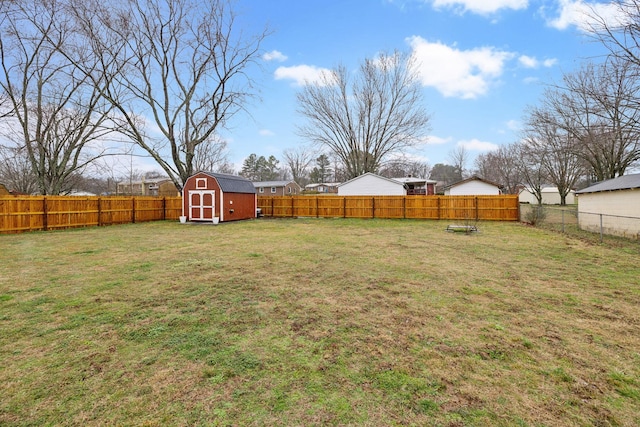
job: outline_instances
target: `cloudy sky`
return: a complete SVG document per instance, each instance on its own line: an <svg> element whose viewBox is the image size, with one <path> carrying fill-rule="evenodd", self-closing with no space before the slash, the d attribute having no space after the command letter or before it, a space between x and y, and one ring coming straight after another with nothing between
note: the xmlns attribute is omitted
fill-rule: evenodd
<svg viewBox="0 0 640 427"><path fill-rule="evenodd" d="M273 155L282 160L282 151L306 143L296 135L296 126L304 120L296 111L296 93L306 81L313 81L323 70L341 64L353 71L363 59L387 51L400 50L415 54L419 62L425 102L432 119L427 142L408 154L433 165L448 160L448 154L458 146L463 145L472 157L517 139L523 115L527 106L537 102L545 84L558 82L563 72L574 70L584 60L601 58L605 50L583 32L585 15L591 6L603 14L607 13L605 2L562 0L239 0L238 9L244 20L257 28L266 25L274 32L265 40L262 72L256 76L261 99L248 106L249 115L237 117L231 130L223 135L228 139L232 162L239 167L248 154Z"/></svg>

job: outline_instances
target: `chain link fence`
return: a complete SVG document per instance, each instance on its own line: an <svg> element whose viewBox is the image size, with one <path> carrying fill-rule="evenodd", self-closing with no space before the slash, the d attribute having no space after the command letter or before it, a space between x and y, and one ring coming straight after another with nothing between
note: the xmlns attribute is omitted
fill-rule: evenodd
<svg viewBox="0 0 640 427"><path fill-rule="evenodd" d="M632 217L583 212L578 212L577 205L560 206L553 205L520 204L520 221L542 228L558 231L592 239L598 239L601 243L606 240L630 239L640 242L640 217Z"/></svg>

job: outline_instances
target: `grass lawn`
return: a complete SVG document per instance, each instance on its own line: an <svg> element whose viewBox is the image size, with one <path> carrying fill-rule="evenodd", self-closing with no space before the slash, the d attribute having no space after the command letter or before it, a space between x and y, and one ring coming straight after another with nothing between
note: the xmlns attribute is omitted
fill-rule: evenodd
<svg viewBox="0 0 640 427"><path fill-rule="evenodd" d="M249 425L626 426L640 425L640 242L620 242L613 246L513 223L479 223L479 234L445 233L448 222L397 220L263 219L210 226L160 222L54 232L0 236L0 425Z"/></svg>

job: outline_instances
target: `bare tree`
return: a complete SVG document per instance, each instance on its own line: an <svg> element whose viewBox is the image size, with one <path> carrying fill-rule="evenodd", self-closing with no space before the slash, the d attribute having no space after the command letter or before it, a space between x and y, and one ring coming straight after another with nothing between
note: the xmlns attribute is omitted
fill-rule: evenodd
<svg viewBox="0 0 640 427"><path fill-rule="evenodd" d="M258 58L261 43L267 35L266 30L250 37L240 28L230 0L115 0L107 3L96 0L82 0L78 2L77 15L91 41L94 51L102 57L106 77L111 83L105 94L128 124L127 136L151 155L179 188L194 171L198 146L215 137L217 131L226 126L231 118L243 110L248 100L253 94L253 82L248 72Z"/></svg>
<svg viewBox="0 0 640 427"><path fill-rule="evenodd" d="M422 93L413 58L397 52L387 55L382 55L373 59L365 59L354 79L343 65L323 75L319 83L305 85L297 96L300 112L308 121L299 130L300 135L318 146L328 150L338 157L346 170L348 179L369 172L376 172L390 156L418 143L423 140L428 129L429 117L422 105Z"/></svg>
<svg viewBox="0 0 640 427"><path fill-rule="evenodd" d="M283 153L284 161L291 174L294 181L303 187L309 180L309 167L314 158L315 154L312 149L302 146L292 149L286 149Z"/></svg>
<svg viewBox="0 0 640 427"><path fill-rule="evenodd" d="M0 181L10 190L25 194L32 194L38 192L37 178L33 172L29 159L24 148L0 146Z"/></svg>
<svg viewBox="0 0 640 427"><path fill-rule="evenodd" d="M640 119L640 80L635 66L629 62L613 58L603 64L595 65L587 62L578 72L564 74L562 87L550 87L545 92L542 104L556 124L570 134L576 142L573 147L574 153L589 164L593 177L598 181L614 178L623 174L640 159L640 128L637 123Z"/></svg>
<svg viewBox="0 0 640 427"><path fill-rule="evenodd" d="M534 153L544 169L549 179L558 189L562 205L566 204L566 196L574 187L579 178L585 173L586 169L583 160L575 155L575 147L578 142L574 139L570 133L558 126L553 116L550 112L540 108L532 108L527 119L525 132L527 136L525 140L527 149Z"/></svg>
<svg viewBox="0 0 640 427"><path fill-rule="evenodd" d="M209 138L195 147L195 155L193 159L193 171L206 171L219 172L223 169L227 168L229 164L229 158L227 146L227 142L219 136L214 136L216 137Z"/></svg>
<svg viewBox="0 0 640 427"><path fill-rule="evenodd" d="M513 145L516 155L514 160L520 177L522 182L527 188L536 198L538 205L542 205L542 190L545 184L549 182L545 159L546 151L536 149L538 145L535 140L535 132L529 136L534 139L527 141L527 139Z"/></svg>
<svg viewBox="0 0 640 427"><path fill-rule="evenodd" d="M455 173L460 177L460 180L464 178L466 170L466 166L469 160L469 154L465 147L459 144L455 149L453 149L448 153L448 157L450 161L455 169Z"/></svg>
<svg viewBox="0 0 640 427"><path fill-rule="evenodd" d="M518 167L518 158L519 154L515 144L500 146L497 150L479 155L476 159L475 164L479 175L488 180L500 183L504 188L507 194L516 194L518 190L518 185L522 182L520 171Z"/></svg>
<svg viewBox="0 0 640 427"><path fill-rule="evenodd" d="M640 1L636 0L611 0L607 3L614 9L608 9L611 13L603 14L593 5L586 17L588 20L588 27L593 38L600 42L610 51L611 55L624 61L628 61L640 67Z"/></svg>
<svg viewBox="0 0 640 427"><path fill-rule="evenodd" d="M107 154L107 149L103 147L103 139L115 130L110 114L111 107L105 101L101 93L105 81L99 78L92 81L66 60L67 56L73 56L84 66L88 73L94 73L99 65L92 57L87 55L77 40L74 25L67 12L66 3L61 0L52 0L44 2L37 0L26 0L19 2L3 3L0 32L0 86L10 106L11 116L5 120L13 130L8 136L19 149L24 149L37 181L38 189L42 194L58 194L69 190L71 177L81 172L94 161Z"/></svg>

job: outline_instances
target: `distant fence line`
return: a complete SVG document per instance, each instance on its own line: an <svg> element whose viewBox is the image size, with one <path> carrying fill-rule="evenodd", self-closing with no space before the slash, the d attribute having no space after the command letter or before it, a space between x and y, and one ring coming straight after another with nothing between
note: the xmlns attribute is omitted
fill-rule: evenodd
<svg viewBox="0 0 640 427"><path fill-rule="evenodd" d="M540 218L540 226L550 226L562 232L570 232L575 229L599 234L601 243L605 235L615 236L633 239L640 240L640 217L608 214L593 212L578 211L577 205L570 206L538 205L523 204L521 207L521 221L526 222L530 222L530 213L541 210L542 214L538 213L532 216L535 218Z"/></svg>
<svg viewBox="0 0 640 427"><path fill-rule="evenodd" d="M75 196L0 196L0 233L15 233L31 231L43 231L67 228L98 226L172 219L178 219L181 214L182 206L182 197L122 196L93 197Z"/></svg>
<svg viewBox="0 0 640 427"><path fill-rule="evenodd" d="M258 207L266 217L325 217L411 219L519 221L519 201L517 195L483 196L337 196L316 195L318 196L258 196Z"/></svg>

